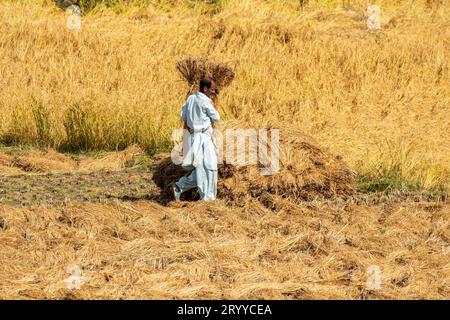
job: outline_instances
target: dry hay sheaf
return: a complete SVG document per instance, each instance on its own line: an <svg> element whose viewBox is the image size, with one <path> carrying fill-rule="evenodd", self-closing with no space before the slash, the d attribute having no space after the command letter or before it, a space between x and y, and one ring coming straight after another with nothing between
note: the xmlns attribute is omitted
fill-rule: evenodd
<svg viewBox="0 0 450 320"><path fill-rule="evenodd" d="M58 208L32 207L26 208L0 206L0 297L14 299L447 299L450 295L450 273L448 268L450 208L448 203L431 206L426 203L393 203L388 210L378 208L348 204L340 208L321 204L297 205L283 199L283 209L272 211L253 199L251 204L244 207L231 207L220 201L208 203L198 202L184 202L181 207L165 207L149 201L69 205ZM373 265L380 267L382 283L380 289L372 289L366 285L370 275L366 271ZM78 290L69 288L67 283L74 274L67 268L74 264L79 267L80 285Z"/></svg>
<svg viewBox="0 0 450 320"><path fill-rule="evenodd" d="M320 149L312 138L304 134L297 128L281 123L273 123L264 127L268 132L267 137L258 136L259 141L268 149L266 160L260 161L256 164L244 165L236 165L237 149L234 158L230 159L224 157L224 164L219 165L218 196L235 204L241 205L251 198L256 198L269 205L272 204L272 196L280 196L295 202L302 201L310 201L316 199L331 198L337 195L344 197L352 195L355 172L349 169L340 157L331 155ZM162 154L155 162L153 178L157 186L162 189L162 197L169 200L171 196L170 184L188 173L180 166L174 164L168 154ZM272 151L270 147L273 129L279 130L279 169L274 175L262 175L260 170L269 164ZM238 121L226 121L217 126L223 137L223 146L227 145L226 130L248 130L248 124ZM247 160L251 150L256 153L259 143L254 144L247 144L244 152ZM195 192L188 192L184 197L185 201L195 197ZM225 147L222 154L226 154Z"/></svg>
<svg viewBox="0 0 450 320"><path fill-rule="evenodd" d="M235 77L235 72L230 66L225 63L217 63L204 58L188 57L177 62L176 67L183 79L187 81L188 85L192 88L202 80L202 79L207 78L214 80L218 88L221 89L231 84Z"/></svg>
<svg viewBox="0 0 450 320"><path fill-rule="evenodd" d="M120 170L131 165L135 156L144 153L140 147L133 145L120 152L114 152L102 157L96 158L86 156L80 157L76 160L68 156L51 149L44 151L37 151L33 150L25 155L19 156L10 155L5 153L0 153L0 174L8 174L41 173L75 172L73 171L84 172L100 171L104 170L113 171Z"/></svg>

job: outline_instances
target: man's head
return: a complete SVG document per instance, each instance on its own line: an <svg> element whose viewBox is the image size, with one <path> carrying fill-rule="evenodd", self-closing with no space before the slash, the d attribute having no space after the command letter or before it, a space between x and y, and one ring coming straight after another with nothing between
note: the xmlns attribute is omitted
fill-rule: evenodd
<svg viewBox="0 0 450 320"><path fill-rule="evenodd" d="M210 79L201 79L199 87L200 91L209 97L211 97L215 95L216 93L216 86L214 81Z"/></svg>

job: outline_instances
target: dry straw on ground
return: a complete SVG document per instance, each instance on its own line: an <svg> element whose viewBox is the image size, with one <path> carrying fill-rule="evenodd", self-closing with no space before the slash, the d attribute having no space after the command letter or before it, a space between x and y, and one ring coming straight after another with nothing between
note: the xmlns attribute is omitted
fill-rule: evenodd
<svg viewBox="0 0 450 320"><path fill-rule="evenodd" d="M324 205L318 202L305 205L289 204L278 210L269 210L256 201L242 208L232 208L220 202L208 203L184 203L180 208L164 207L151 201L69 205L59 208L32 207L27 209L0 205L0 297L15 299L284 299L446 299L450 297L448 259L450 239L449 228L449 204L407 203L386 203L384 207L357 206L343 203L340 207ZM68 267L73 264L78 265L81 271L80 290L70 290L65 281L73 274L68 272ZM379 290L368 288L368 268L373 265L380 266L382 284Z"/></svg>
<svg viewBox="0 0 450 320"><path fill-rule="evenodd" d="M32 151L24 155L19 156L15 156L3 153L0 153L0 174L46 173L77 172L91 172L104 170L113 171L117 171L132 165L133 160L135 156L144 153L138 146L133 145L120 152L113 152L107 155L99 157L80 156L75 159L51 149L44 151Z"/></svg>
<svg viewBox="0 0 450 320"><path fill-rule="evenodd" d="M344 197L352 194L355 175L339 157L331 155L321 150L312 138L303 134L299 129L279 123L272 123L268 128L268 139L264 139L260 135L261 142L266 148L268 157L264 157L255 164L247 165L239 165L237 159L239 155L236 151L231 159L224 156L224 164L219 166L219 172L218 193L220 198L225 199L236 204L241 204L254 197L267 202L273 194L296 201L309 201L320 198L330 198L338 195ZM170 183L177 180L188 172L173 163L169 155L162 155L155 163L153 171L153 178L155 182L163 191L163 198L167 199L171 198ZM273 156L271 148L271 133L272 129L279 130L279 170L272 175L262 175L260 170L268 165L269 161L263 160ZM223 146L227 146L226 130L249 130L248 124L238 121L228 121L220 124L217 128L224 137ZM234 150L243 153L245 158L248 162L250 152L259 156L259 143L253 144L247 144L245 149ZM189 199L196 194L189 192L184 199Z"/></svg>

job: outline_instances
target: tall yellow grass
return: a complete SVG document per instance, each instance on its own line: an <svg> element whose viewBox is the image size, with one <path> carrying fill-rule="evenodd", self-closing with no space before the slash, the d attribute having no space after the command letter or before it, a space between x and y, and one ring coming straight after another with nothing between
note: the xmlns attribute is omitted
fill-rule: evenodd
<svg viewBox="0 0 450 320"><path fill-rule="evenodd" d="M383 176L392 171L395 177L432 190L449 184L450 152L449 132L450 126L450 59L450 6L448 1L377 1L383 10L383 31L376 33L367 32L364 18L366 1L240 1L236 0L222 1L216 11L210 11L171 1L158 1L158 6L120 6L113 10L99 8L82 17L82 30L67 30L65 13L47 1L0 1L0 136L4 143L30 143L69 149L119 149L137 143L152 153L169 148L171 131L179 125L178 115L187 85L179 79L175 66L177 60L188 55L209 57L236 65L237 77L233 84L222 92L217 106L224 117L248 120L254 127L274 118L297 125L333 152L342 155L354 169L369 177Z"/></svg>

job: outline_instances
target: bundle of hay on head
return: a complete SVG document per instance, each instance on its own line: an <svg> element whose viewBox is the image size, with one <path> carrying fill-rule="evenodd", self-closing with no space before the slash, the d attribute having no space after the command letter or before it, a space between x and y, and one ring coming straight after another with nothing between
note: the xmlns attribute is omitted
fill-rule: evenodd
<svg viewBox="0 0 450 320"><path fill-rule="evenodd" d="M246 122L236 120L221 122L216 129L220 131L223 138L221 151L223 163L219 164L218 175L218 197L236 205L244 205L248 200L257 199L268 207L272 207L279 197L295 203L317 199L329 199L337 196L344 197L352 195L355 175L340 158L323 151L312 138L302 133L299 129L284 123L271 123L263 127L267 130L267 137L259 136L256 144L246 143L246 148L235 149L231 158L227 157L227 146L237 145L237 140L230 144L227 140L227 132L235 132L228 137L235 140L239 135L238 130L247 130L251 129ZM161 189L161 197L166 200L171 200L170 182L177 180L186 173L181 167L172 163L169 155L161 155L155 162L153 179ZM273 158L273 147L271 137L275 129L278 130L279 137L277 150L279 155L278 159ZM270 165L271 161L277 161L276 166L277 170L270 174L262 174ZM193 200L197 199L195 192L183 194L182 200ZM257 162L249 162L251 152L257 155ZM239 164L238 157L240 157L247 160ZM261 148L268 151L261 156Z"/></svg>
<svg viewBox="0 0 450 320"><path fill-rule="evenodd" d="M189 88L188 95L198 89L198 85L201 79L208 78L215 81L217 87L216 91L218 92L222 89L231 84L235 77L235 72L227 63L216 63L204 58L188 57L177 62L176 67L182 77L187 83ZM214 101L216 97L212 97Z"/></svg>

